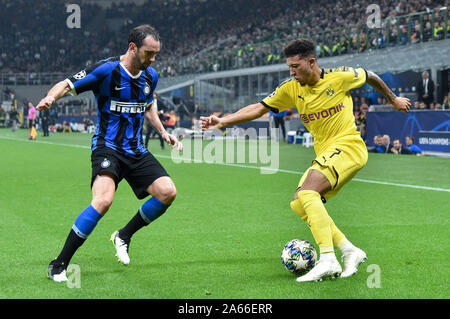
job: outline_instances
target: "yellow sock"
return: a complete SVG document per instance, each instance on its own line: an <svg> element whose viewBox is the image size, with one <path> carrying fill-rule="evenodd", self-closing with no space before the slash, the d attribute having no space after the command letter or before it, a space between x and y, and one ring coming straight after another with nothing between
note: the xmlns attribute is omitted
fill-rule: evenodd
<svg viewBox="0 0 450 319"><path fill-rule="evenodd" d="M332 236L333 245L341 249L344 243L346 238L344 234L339 230L330 216L329 216L331 232ZM290 206L293 211L302 218L302 220L308 223L307 220L307 216L302 204L299 199L290 202Z"/></svg>
<svg viewBox="0 0 450 319"><path fill-rule="evenodd" d="M334 252L333 245L333 239L331 227L331 224L334 224L328 214L318 192L310 190L301 190L298 194L298 200L303 208L307 218L307 223L310 228L314 238L319 247L321 254L325 253Z"/></svg>
<svg viewBox="0 0 450 319"><path fill-rule="evenodd" d="M336 246L340 249L342 248L344 241L345 243L344 239L346 238L344 234L338 229L333 220L329 216L330 220L330 225L332 236L334 246Z"/></svg>
<svg viewBox="0 0 450 319"><path fill-rule="evenodd" d="M307 216L305 211L299 199L297 199L295 200L290 202L290 206L293 211L302 218L303 221L307 222Z"/></svg>

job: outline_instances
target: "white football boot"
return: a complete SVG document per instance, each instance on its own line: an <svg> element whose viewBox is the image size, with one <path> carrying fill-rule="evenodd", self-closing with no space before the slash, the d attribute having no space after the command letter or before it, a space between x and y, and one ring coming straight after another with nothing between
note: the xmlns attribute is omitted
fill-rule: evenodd
<svg viewBox="0 0 450 319"><path fill-rule="evenodd" d="M353 247L352 249L346 251L342 253L341 259L344 265L344 270L341 275L341 277L346 278L344 277L349 277L357 273L358 269L358 266L362 263L364 263L367 258L367 256L365 252L358 248L357 247Z"/></svg>
<svg viewBox="0 0 450 319"><path fill-rule="evenodd" d="M56 282L64 282L68 281L68 279L66 275L66 266L57 263L56 260L52 260L49 265L47 275L48 273L48 278Z"/></svg>
<svg viewBox="0 0 450 319"><path fill-rule="evenodd" d="M296 279L297 282L320 281L326 278L334 278L339 277L342 272L342 268L336 258L326 261L324 260L319 260L313 268L306 274Z"/></svg>
<svg viewBox="0 0 450 319"><path fill-rule="evenodd" d="M125 265L127 265L130 263L130 259L128 254L128 250L130 242L130 240L125 240L119 237L119 233L120 232L116 231L111 235L110 241L111 240L116 250L116 254L115 256L117 257L119 262Z"/></svg>

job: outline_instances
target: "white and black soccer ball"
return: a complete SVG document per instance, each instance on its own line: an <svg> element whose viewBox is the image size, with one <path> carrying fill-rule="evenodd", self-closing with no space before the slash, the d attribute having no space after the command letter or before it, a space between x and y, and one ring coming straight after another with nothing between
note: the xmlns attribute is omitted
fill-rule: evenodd
<svg viewBox="0 0 450 319"><path fill-rule="evenodd" d="M281 259L284 266L289 272L291 272L297 276L304 275L315 266L317 259L317 255L316 251L314 247L309 241L301 239L293 239L287 243L284 247L281 255Z"/></svg>

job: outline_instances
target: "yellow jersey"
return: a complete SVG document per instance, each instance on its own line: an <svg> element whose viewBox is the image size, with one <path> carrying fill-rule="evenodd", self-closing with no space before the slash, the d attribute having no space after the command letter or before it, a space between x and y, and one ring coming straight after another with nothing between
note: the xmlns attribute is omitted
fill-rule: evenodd
<svg viewBox="0 0 450 319"><path fill-rule="evenodd" d="M294 79L290 79L280 84L272 94L262 100L261 103L276 113L292 108L297 108L300 118L307 130L311 133L314 138L314 147L316 154L320 154L326 148L344 136L358 136L360 139L360 134L357 130L353 110L353 105L352 98L349 91L355 88L361 87L366 81L367 77L367 72L362 68L341 67L333 69L323 69L319 81L312 86L306 85L303 86Z"/></svg>

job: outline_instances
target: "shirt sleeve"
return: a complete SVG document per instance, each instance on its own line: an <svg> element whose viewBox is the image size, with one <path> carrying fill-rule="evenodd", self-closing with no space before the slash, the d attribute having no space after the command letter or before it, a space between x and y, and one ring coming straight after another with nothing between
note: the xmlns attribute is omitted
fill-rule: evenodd
<svg viewBox="0 0 450 319"><path fill-rule="evenodd" d="M421 154L423 153L422 149L421 149L416 145L412 144L410 147L410 151L414 153L418 153Z"/></svg>
<svg viewBox="0 0 450 319"><path fill-rule="evenodd" d="M339 74L341 75L343 82L343 88L345 91L349 91L353 89L358 88L362 86L366 83L367 77L367 72L366 70L362 68L342 67L341 66L341 71Z"/></svg>
<svg viewBox="0 0 450 319"><path fill-rule="evenodd" d="M158 76L157 72L153 69L152 68L149 72L149 74L151 77L151 82L147 81L146 86L148 85L152 85L150 86L149 87L150 93L146 95L146 99L145 101L147 110L152 104L154 99L153 97L158 81ZM148 89L144 88L144 92Z"/></svg>
<svg viewBox="0 0 450 319"><path fill-rule="evenodd" d="M72 95L77 95L83 92L91 90L96 91L103 80L111 71L111 67L110 63L99 62L91 66L84 69L72 76L66 79L71 89Z"/></svg>
<svg viewBox="0 0 450 319"><path fill-rule="evenodd" d="M268 96L261 101L261 104L270 109L272 112L277 113L284 111L291 108L295 106L292 97L294 93L291 85L289 85L289 82L284 82L279 86Z"/></svg>

